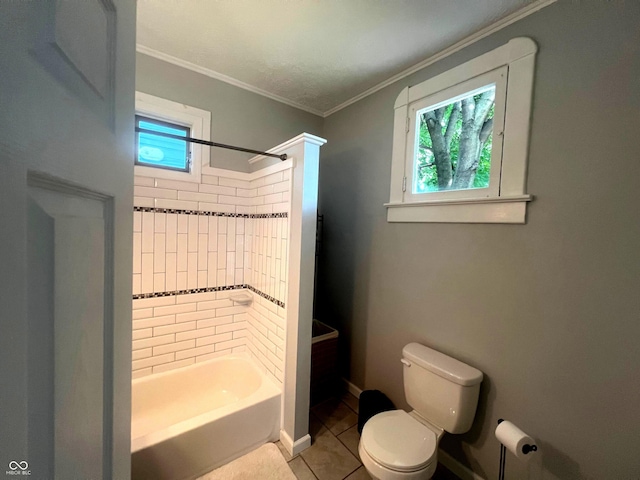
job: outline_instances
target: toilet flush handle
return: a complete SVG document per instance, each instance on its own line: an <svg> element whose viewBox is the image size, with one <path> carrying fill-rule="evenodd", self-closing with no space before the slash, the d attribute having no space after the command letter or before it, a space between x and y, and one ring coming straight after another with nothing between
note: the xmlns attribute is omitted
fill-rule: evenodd
<svg viewBox="0 0 640 480"><path fill-rule="evenodd" d="M403 358L402 357L401 361L405 366L410 367L412 363L407 360Z"/></svg>

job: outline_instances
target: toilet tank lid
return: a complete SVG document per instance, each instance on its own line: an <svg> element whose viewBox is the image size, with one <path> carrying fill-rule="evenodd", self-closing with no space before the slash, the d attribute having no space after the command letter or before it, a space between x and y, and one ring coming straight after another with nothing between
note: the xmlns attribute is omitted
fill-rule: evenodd
<svg viewBox="0 0 640 480"><path fill-rule="evenodd" d="M403 356L408 360L434 373L435 374L462 386L470 386L475 385L481 382L483 378L483 373L477 369L433 349L417 343L410 343L403 348Z"/></svg>

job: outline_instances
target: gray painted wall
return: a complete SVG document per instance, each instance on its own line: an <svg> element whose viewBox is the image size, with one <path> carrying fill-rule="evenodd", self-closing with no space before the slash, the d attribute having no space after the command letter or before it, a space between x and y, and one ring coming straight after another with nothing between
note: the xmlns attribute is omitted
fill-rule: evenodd
<svg viewBox="0 0 640 480"><path fill-rule="evenodd" d="M320 207L325 222L316 308L319 319L340 329L344 376L361 388L384 390L399 407L405 407L400 359L402 346L411 341L419 341L477 367L485 373L476 421L471 431L462 436L446 435L441 447L486 479L497 476L499 445L493 434L498 418L509 419L539 440L542 464L532 478L640 479L640 417L638 413L640 376L640 223L638 215L640 167L638 141L640 137L640 2L569 1L563 0L326 118L323 131L329 143L321 150ZM539 44L529 162L528 190L536 199L529 205L527 225L387 224L384 203L388 201L394 100L403 87L418 83L507 42L515 36L530 36ZM507 478L528 478L513 456L507 459Z"/></svg>
<svg viewBox="0 0 640 480"><path fill-rule="evenodd" d="M137 53L136 90L206 110L211 112L211 139L215 142L239 146L264 151L304 132L322 136L322 118L198 73L180 67L143 54ZM211 166L219 168L248 172L253 168L246 161L255 155L251 154L216 148L211 148ZM254 165L261 169L267 162L260 162Z"/></svg>

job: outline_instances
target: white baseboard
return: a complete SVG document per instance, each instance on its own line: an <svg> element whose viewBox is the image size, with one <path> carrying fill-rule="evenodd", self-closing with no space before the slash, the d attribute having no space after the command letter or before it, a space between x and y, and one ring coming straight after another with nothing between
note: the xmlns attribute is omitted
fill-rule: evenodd
<svg viewBox="0 0 640 480"><path fill-rule="evenodd" d="M444 451L440 449L438 451L438 462L445 466L449 470L454 474L458 476L462 480L485 480L484 478L477 474L473 472L465 466L460 463L455 459Z"/></svg>
<svg viewBox="0 0 640 480"><path fill-rule="evenodd" d="M298 454L310 446L311 446L311 438L309 434L306 435L294 442L284 430L280 430L280 440L282 444L290 455L294 456Z"/></svg>
<svg viewBox="0 0 640 480"><path fill-rule="evenodd" d="M362 393L362 389L361 389L346 379L342 377L343 386L345 391L349 392L357 398L359 398L360 394Z"/></svg>

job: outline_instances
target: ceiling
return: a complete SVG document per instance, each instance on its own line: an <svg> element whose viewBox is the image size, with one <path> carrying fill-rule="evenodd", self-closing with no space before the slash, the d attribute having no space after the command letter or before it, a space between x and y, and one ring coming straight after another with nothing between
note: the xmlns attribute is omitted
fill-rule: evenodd
<svg viewBox="0 0 640 480"><path fill-rule="evenodd" d="M284 99L288 103L315 113L325 114L356 96L518 10L541 2L532 0L138 0L137 39L139 50L150 53L165 54L239 81L259 91Z"/></svg>

